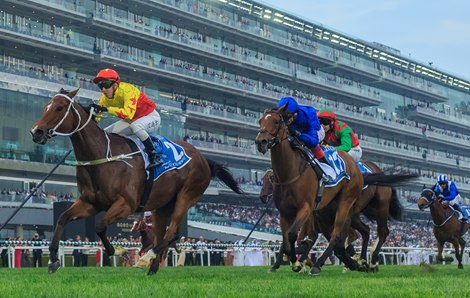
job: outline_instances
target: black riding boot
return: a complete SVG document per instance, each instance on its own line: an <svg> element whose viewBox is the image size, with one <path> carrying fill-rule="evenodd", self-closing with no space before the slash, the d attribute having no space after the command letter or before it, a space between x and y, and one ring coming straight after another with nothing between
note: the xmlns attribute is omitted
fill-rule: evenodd
<svg viewBox="0 0 470 298"><path fill-rule="evenodd" d="M455 210L461 213L462 215L462 219L466 220L465 219L465 216L460 207L458 203L453 204L452 206L454 209Z"/></svg>
<svg viewBox="0 0 470 298"><path fill-rule="evenodd" d="M154 148L154 147L150 138L147 138L147 139L143 141L143 143L145 147L146 153L148 154L149 160L149 164L148 169L150 170L162 164L163 162L161 159L159 153L158 155Z"/></svg>

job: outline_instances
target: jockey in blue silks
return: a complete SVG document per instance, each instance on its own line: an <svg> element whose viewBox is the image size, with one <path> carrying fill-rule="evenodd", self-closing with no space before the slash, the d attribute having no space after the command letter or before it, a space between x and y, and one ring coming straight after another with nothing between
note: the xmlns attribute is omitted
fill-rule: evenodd
<svg viewBox="0 0 470 298"><path fill-rule="evenodd" d="M323 151L319 144L325 138L325 132L318 119L316 109L310 106L299 105L295 99L291 97L282 97L276 106L279 108L287 104L286 111L291 114L287 118L286 123L289 128L290 132L297 136L312 152L315 158L319 161L328 164ZM319 179L324 177L324 180L329 180L320 168L313 167ZM320 169L320 172L316 171Z"/></svg>
<svg viewBox="0 0 470 298"><path fill-rule="evenodd" d="M463 214L463 213L459 206L461 197L456 185L453 181L448 180L446 175L438 175L437 183L434 189L436 196L441 196L443 199L443 203L450 205L456 210Z"/></svg>

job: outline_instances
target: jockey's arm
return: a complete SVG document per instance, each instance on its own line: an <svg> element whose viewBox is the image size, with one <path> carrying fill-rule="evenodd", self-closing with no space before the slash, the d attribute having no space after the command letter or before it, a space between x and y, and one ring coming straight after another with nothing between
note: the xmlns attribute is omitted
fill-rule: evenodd
<svg viewBox="0 0 470 298"><path fill-rule="evenodd" d="M352 148L352 139L351 134L352 136L352 129L349 127L347 127L340 130L340 145L336 147L337 150L341 150L347 152L349 152Z"/></svg>
<svg viewBox="0 0 470 298"><path fill-rule="evenodd" d="M137 103L139 99L140 95L140 90L130 84L127 84L123 86L124 89L122 94L124 103L123 107L116 107L112 106L108 107L108 113L118 117L122 119L133 119L137 108Z"/></svg>
<svg viewBox="0 0 470 298"><path fill-rule="evenodd" d="M456 185L455 187L455 183L450 183L449 181L449 195L444 197L445 200L452 200L458 195L458 191Z"/></svg>

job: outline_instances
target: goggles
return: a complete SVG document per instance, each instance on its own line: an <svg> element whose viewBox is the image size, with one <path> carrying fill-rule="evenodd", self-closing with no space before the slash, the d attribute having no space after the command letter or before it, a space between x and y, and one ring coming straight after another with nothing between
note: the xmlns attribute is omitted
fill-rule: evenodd
<svg viewBox="0 0 470 298"><path fill-rule="evenodd" d="M319 120L322 125L330 125L332 121L331 120L331 119L324 118L320 118Z"/></svg>
<svg viewBox="0 0 470 298"><path fill-rule="evenodd" d="M102 88L109 89L115 82L116 81L106 80L102 80L97 83L98 88L101 90L104 89Z"/></svg>

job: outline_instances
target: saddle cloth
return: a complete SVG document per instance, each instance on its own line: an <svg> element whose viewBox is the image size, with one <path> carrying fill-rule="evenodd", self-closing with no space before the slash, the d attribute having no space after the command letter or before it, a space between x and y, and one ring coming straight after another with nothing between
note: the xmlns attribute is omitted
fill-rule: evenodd
<svg viewBox="0 0 470 298"><path fill-rule="evenodd" d="M335 147L331 146L321 146L322 150L324 151L325 157L328 162L328 168L324 168L324 163L320 163L324 171L332 178L329 182L324 185L326 187L333 187L335 186L344 179L350 180L350 178L346 171L346 166L344 161L339 155Z"/></svg>
<svg viewBox="0 0 470 298"><path fill-rule="evenodd" d="M163 162L162 164L154 169L154 181L158 179L162 175L168 171L175 169L180 169L184 167L191 159L186 153L183 147L171 141L165 137L160 135L153 136L152 134L151 139L154 145L155 151L160 155ZM127 137L132 140L136 145L139 149L145 162L145 168L147 168L149 164L148 156L146 152L144 146L138 137L132 135Z"/></svg>
<svg viewBox="0 0 470 298"><path fill-rule="evenodd" d="M366 165L360 161L358 162L357 163L357 164L361 172L361 173L366 174L370 174L374 172ZM364 184L362 189L364 190L365 189L369 186Z"/></svg>

